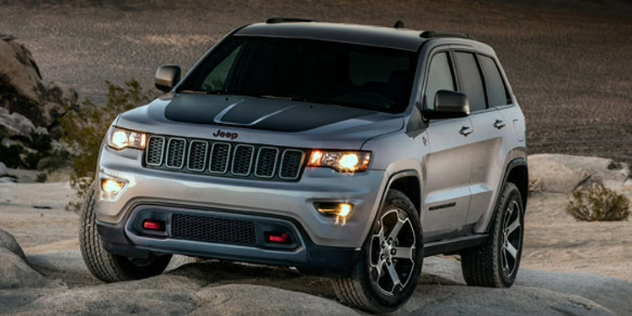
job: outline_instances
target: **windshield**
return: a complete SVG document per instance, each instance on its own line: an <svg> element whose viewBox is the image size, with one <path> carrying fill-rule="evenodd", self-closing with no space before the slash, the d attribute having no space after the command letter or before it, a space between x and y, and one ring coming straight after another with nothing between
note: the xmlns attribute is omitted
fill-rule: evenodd
<svg viewBox="0 0 632 316"><path fill-rule="evenodd" d="M257 37L232 37L225 40L199 65L179 88L178 92L198 92L242 95L331 104L394 113L399 113L404 111L408 103L414 76L416 60L414 52L400 50L313 40Z"/></svg>

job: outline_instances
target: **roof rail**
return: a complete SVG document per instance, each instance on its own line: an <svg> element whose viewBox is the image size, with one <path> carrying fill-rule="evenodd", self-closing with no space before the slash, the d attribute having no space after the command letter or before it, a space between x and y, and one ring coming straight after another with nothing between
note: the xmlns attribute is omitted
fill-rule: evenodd
<svg viewBox="0 0 632 316"><path fill-rule="evenodd" d="M476 38L469 34L463 33L440 32L433 31L425 31L420 34L420 37L425 38L441 38L445 37L460 38L476 40Z"/></svg>
<svg viewBox="0 0 632 316"><path fill-rule="evenodd" d="M269 24L288 23L295 22L314 22L314 20L305 19L295 18L290 18L276 17L274 18L270 18L266 20L266 23Z"/></svg>

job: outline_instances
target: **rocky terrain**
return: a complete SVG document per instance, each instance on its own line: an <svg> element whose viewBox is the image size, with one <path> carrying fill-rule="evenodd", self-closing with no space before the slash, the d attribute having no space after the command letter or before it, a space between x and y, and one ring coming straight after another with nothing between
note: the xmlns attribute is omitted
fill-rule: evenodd
<svg viewBox="0 0 632 316"><path fill-rule="evenodd" d="M62 130L57 119L62 116L76 104L78 96L76 92L66 85L56 82L44 81L39 68L28 49L11 36L0 34L0 161L12 168L24 167L30 169L36 169L40 160L48 156L45 152L53 149L52 140L59 140L62 135ZM0 172L0 176L5 173Z"/></svg>
<svg viewBox="0 0 632 316"><path fill-rule="evenodd" d="M78 250L77 229L78 217L75 213L63 211L63 207L74 195L67 182L54 183L0 183L0 315L91 315L104 314L178 315L355 315L364 313L338 303L327 279L301 276L292 269L287 269L176 257L165 274L145 280L106 285L93 278L86 269ZM529 157L533 192L530 197L525 218L526 237L522 265L515 286L506 290L469 287L465 286L457 256L425 258L421 282L412 298L396 315L632 315L632 233L631 221L590 223L576 221L564 211L571 190L593 182L601 183L630 198L632 194L629 166L608 159L559 155L534 155Z"/></svg>

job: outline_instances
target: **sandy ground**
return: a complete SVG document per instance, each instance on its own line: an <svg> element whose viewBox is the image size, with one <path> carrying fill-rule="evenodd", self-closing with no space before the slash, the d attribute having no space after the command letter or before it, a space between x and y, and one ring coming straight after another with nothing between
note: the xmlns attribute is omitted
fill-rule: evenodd
<svg viewBox="0 0 632 316"><path fill-rule="evenodd" d="M499 55L520 103L528 119L527 130L530 153L550 152L609 157L621 161L632 162L632 114L632 75L632 2L624 0L561 0L479 1L457 0L431 1L403 0L393 1L325 0L321 1L245 0L226 1L214 0L167 1L159 0L101 1L97 0L0 0L0 33L13 34L32 51L45 79L64 82L77 89L81 98L103 99L106 79L119 84L136 77L146 87L152 87L155 70L160 64L171 63L181 64L186 71L219 39L233 28L277 16L301 17L326 21L371 24L390 26L402 19L407 27L420 30L444 30L470 33L493 46Z"/></svg>

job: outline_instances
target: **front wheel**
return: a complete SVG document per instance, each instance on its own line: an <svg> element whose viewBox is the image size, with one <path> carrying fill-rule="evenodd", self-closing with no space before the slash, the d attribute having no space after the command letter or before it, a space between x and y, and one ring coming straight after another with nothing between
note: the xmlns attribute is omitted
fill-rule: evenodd
<svg viewBox="0 0 632 316"><path fill-rule="evenodd" d="M90 272L98 279L105 282L118 282L146 278L161 274L166 268L169 263L172 256L168 255L157 256L151 255L147 258L131 258L112 254L108 252L103 248L101 238L98 232L96 222L95 206L97 190L96 185L92 185L87 194L82 207L80 220L79 235L80 250L84 261Z"/></svg>
<svg viewBox="0 0 632 316"><path fill-rule="evenodd" d="M421 227L417 210L405 194L395 190L389 190L385 201L380 210L377 220L364 245L361 257L349 277L332 280L334 289L339 299L345 303L375 313L382 313L394 311L406 302L415 290L419 279L423 262L423 247Z"/></svg>
<svg viewBox="0 0 632 316"><path fill-rule="evenodd" d="M468 285L501 288L507 288L512 286L515 281L519 268L522 252L524 232L524 209L520 191L513 183L508 182L505 186L496 208L492 224L487 242L481 246L461 251L461 262L464 279Z"/></svg>

